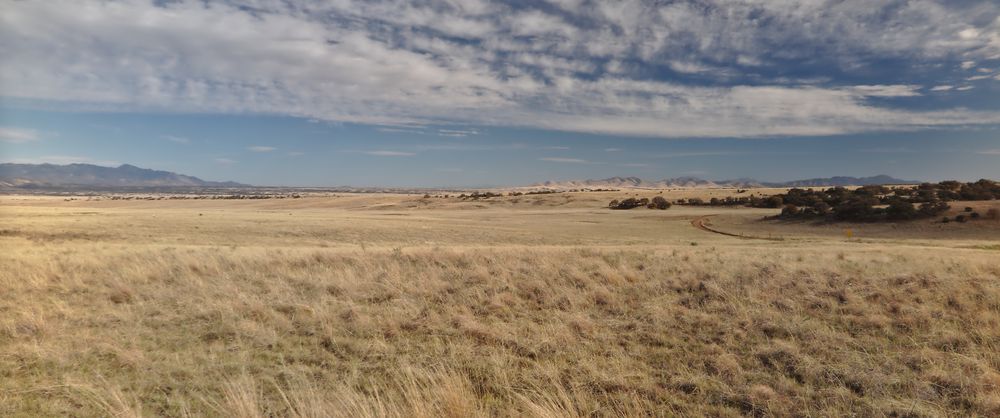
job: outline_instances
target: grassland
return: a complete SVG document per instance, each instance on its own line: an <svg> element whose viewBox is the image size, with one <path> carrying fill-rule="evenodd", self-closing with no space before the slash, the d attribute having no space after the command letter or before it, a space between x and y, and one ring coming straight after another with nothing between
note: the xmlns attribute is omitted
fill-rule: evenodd
<svg viewBox="0 0 1000 418"><path fill-rule="evenodd" d="M983 220L966 224L819 225L758 221L774 210L677 207L666 210L609 211L603 206L621 192L520 196L476 202L397 195L345 195L257 201L96 201L0 196L0 416L427 416L954 416L1000 416L1000 224ZM739 238L698 230L690 222L708 216L714 228L761 239Z"/></svg>

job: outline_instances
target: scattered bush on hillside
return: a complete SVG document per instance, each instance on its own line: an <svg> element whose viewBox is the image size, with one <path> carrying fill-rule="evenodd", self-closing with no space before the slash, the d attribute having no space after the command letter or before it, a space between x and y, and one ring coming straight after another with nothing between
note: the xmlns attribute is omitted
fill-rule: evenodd
<svg viewBox="0 0 1000 418"><path fill-rule="evenodd" d="M470 200L468 199L474 200L487 199L495 197L502 197L503 195L499 193L486 192L482 193L478 192L474 192L468 195L462 194L458 197L464 200Z"/></svg>
<svg viewBox="0 0 1000 418"><path fill-rule="evenodd" d="M944 181L936 184L926 183L913 187L889 187L878 185L863 186L853 190L842 187L833 187L822 190L792 188L785 193L768 196L714 197L706 201L700 198L677 199L676 204L691 206L745 206L761 208L783 208L780 217L804 219L822 218L831 220L860 222L899 221L937 217L951 208L946 202L957 200L983 200L1000 199L1000 183L984 179L973 183L963 183L955 181ZM640 206L657 207L648 201L629 199L608 206L617 209L629 209ZM985 217L989 219L1000 219L1000 214L994 213L992 218L988 211ZM797 209L793 212L788 206L792 206ZM966 212L971 212L973 208L967 208Z"/></svg>
<svg viewBox="0 0 1000 418"><path fill-rule="evenodd" d="M641 207L646 207L652 209L667 209L672 205L667 200L660 196L656 196L651 200L648 198L627 198L623 200L612 200L609 204L609 208L619 210L626 210Z"/></svg>
<svg viewBox="0 0 1000 418"><path fill-rule="evenodd" d="M937 184L926 183L913 188L902 187L866 186L851 190L841 187L835 187L824 190L811 190L794 188L785 193L763 199L751 198L748 204L753 207L772 208L780 198L784 205L793 205L799 208L797 213L782 212L781 217L809 218L824 217L836 220L869 222L886 220L901 221L938 216L949 209L947 201L959 199L991 199L1000 198L1000 185L990 180L981 180L974 183L963 183L948 181ZM972 208L967 208L966 212L971 212Z"/></svg>
<svg viewBox="0 0 1000 418"><path fill-rule="evenodd" d="M647 203L641 203L640 199L632 198L628 198L621 201L612 201L609 207L616 210L626 210L635 208L641 206L643 206Z"/></svg>

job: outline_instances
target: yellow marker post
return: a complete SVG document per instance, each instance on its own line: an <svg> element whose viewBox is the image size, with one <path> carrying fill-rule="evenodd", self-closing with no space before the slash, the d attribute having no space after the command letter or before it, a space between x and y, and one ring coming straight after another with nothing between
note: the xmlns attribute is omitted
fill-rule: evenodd
<svg viewBox="0 0 1000 418"><path fill-rule="evenodd" d="M844 232L846 237L849 239L853 237L853 231L850 229L845 229Z"/></svg>

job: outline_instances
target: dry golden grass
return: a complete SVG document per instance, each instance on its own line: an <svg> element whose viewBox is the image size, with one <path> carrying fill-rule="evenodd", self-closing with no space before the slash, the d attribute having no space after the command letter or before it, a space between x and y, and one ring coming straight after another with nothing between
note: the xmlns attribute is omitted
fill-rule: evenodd
<svg viewBox="0 0 1000 418"><path fill-rule="evenodd" d="M707 213L698 209L615 212L561 205L465 210L415 208L393 216L378 208L293 208L227 205L132 203L128 205L50 201L16 204L5 201L0 242L0 416L263 416L323 417L358 416L743 416L997 416L1000 412L1000 263L995 250L972 248L995 240L877 243L815 238L768 241L741 240L695 230L689 220Z"/></svg>

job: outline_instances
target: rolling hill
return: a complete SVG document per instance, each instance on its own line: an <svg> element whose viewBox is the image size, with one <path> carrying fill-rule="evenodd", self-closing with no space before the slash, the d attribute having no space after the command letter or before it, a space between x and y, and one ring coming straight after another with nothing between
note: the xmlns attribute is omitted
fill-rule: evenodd
<svg viewBox="0 0 1000 418"><path fill-rule="evenodd" d="M0 186L18 188L75 187L246 187L247 185L234 182L223 182L207 181L191 176L166 171L147 169L125 164L115 167L108 167L89 164L70 164L66 165L44 164L25 164L3 163L0 167Z"/></svg>

